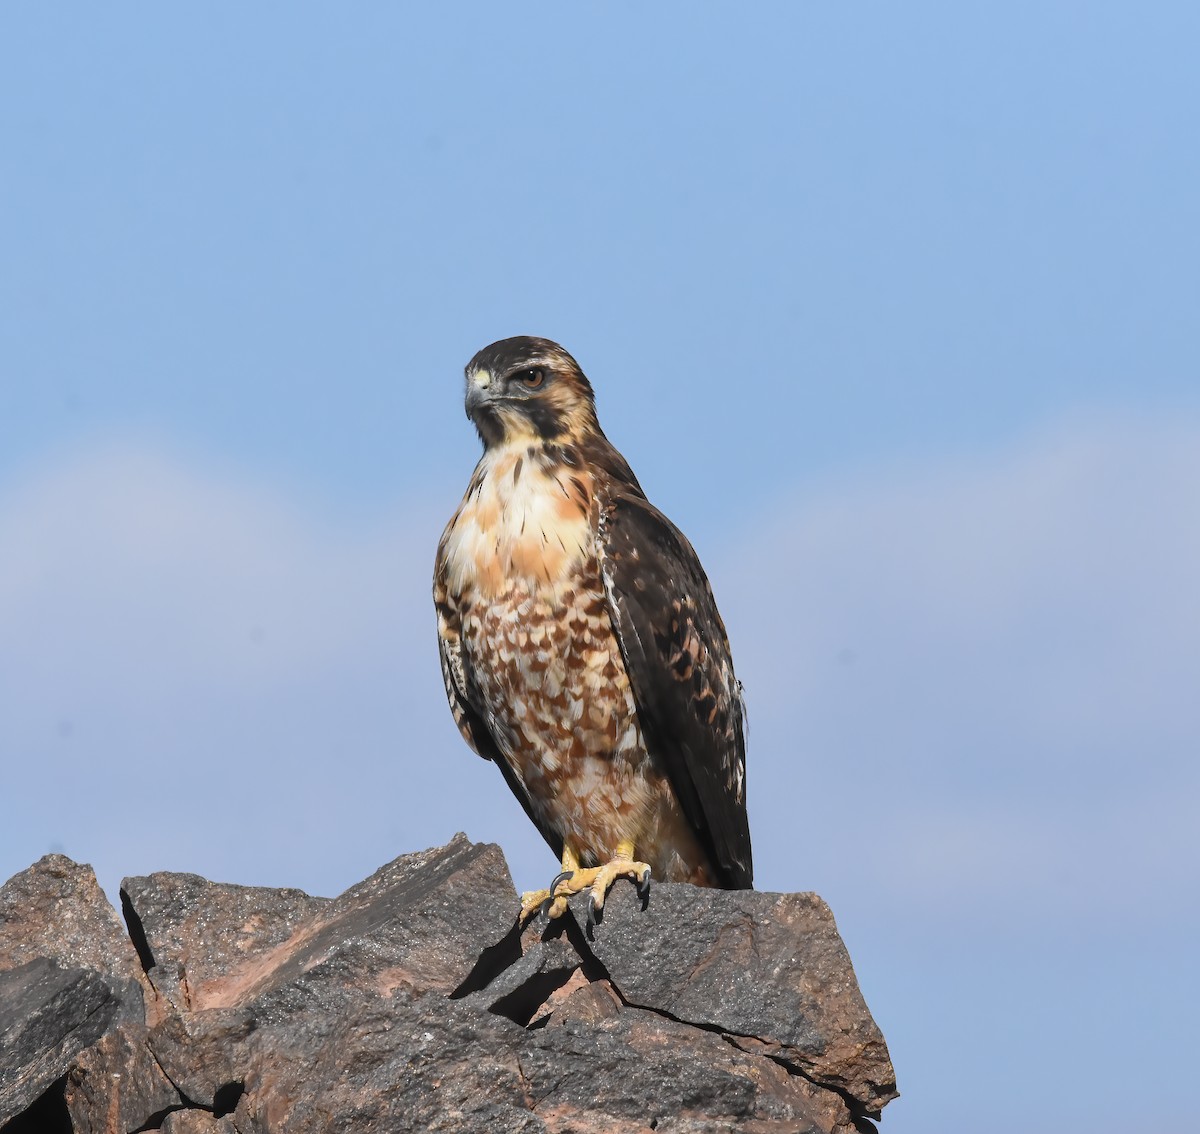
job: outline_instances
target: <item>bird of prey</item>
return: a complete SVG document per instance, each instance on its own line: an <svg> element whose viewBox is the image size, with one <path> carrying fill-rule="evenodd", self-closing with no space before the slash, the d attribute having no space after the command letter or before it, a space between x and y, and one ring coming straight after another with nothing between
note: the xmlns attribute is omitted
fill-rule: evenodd
<svg viewBox="0 0 1200 1134"><path fill-rule="evenodd" d="M562 865L550 888L523 895L522 921L541 908L552 918L564 914L569 896L589 889L589 921L599 920L608 889L619 877L630 877L647 896L650 878L732 889L752 887L752 859L745 800L744 708L724 626L697 554L682 533L648 501L632 470L599 427L591 385L574 358L554 341L516 336L483 348L466 367L466 411L483 441L483 454L437 549L434 583L441 665L453 718L470 747L495 764Z"/></svg>

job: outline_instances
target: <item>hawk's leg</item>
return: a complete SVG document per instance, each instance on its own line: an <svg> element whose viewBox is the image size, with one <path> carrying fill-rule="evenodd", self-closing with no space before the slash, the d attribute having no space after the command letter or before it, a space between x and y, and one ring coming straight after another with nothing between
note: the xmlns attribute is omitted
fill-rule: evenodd
<svg viewBox="0 0 1200 1134"><path fill-rule="evenodd" d="M562 860L562 871L553 881L548 889L526 893L522 897L521 921L524 921L539 909L545 908L548 918L559 918L566 912L568 898L589 889L588 920L594 924L600 920L607 892L618 878L627 877L637 883L639 892L645 899L649 893L651 868L648 864L634 860L634 842L627 840L619 843L613 859L599 867L580 868L577 854L569 845L565 845Z"/></svg>

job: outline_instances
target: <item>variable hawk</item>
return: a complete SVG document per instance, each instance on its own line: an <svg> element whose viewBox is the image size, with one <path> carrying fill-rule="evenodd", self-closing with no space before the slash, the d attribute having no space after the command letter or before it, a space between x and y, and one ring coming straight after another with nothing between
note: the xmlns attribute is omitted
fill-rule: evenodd
<svg viewBox="0 0 1200 1134"><path fill-rule="evenodd" d="M544 905L551 917L562 916L569 895L590 889L589 917L598 917L609 886L624 875L647 887L650 878L734 889L752 886L752 859L745 800L744 710L725 630L705 574L689 541L647 499L631 469L598 426L591 385L572 356L549 339L516 336L483 348L466 367L466 408L485 450L437 549L434 584L441 662L450 707L462 735L478 754L493 761L561 863L562 871L547 890L524 895L523 917Z"/></svg>

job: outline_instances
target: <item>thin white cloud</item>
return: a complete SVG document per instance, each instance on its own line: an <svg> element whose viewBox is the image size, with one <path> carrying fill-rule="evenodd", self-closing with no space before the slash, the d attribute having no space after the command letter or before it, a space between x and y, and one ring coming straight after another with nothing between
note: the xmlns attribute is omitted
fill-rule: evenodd
<svg viewBox="0 0 1200 1134"><path fill-rule="evenodd" d="M300 511L281 494L185 465L160 452L117 446L84 454L10 496L0 508L0 524L11 552L0 565L0 614L8 634L39 650L96 649L95 659L121 655L115 670L98 664L90 679L125 680L134 666L139 679L163 684L183 675L210 685L240 687L247 681L280 681L316 670L390 620L392 633L401 608L394 600L381 610L377 601L382 593L407 598L417 581L430 573L431 551L408 541L414 522L428 524L428 518L408 515L375 531L351 530Z"/></svg>
<svg viewBox="0 0 1200 1134"><path fill-rule="evenodd" d="M301 510L285 495L137 443L87 450L12 489L0 504L0 683L7 707L0 720L8 788L24 805L0 833L0 862L10 873L55 845L96 864L110 889L123 874L158 868L191 869L234 880L287 882L328 893L357 879L394 854L446 838L470 819L427 802L457 780L468 801L483 762L464 751L442 703L430 598L433 550L444 517L419 500L364 526Z"/></svg>
<svg viewBox="0 0 1200 1134"><path fill-rule="evenodd" d="M720 586L752 712L751 797L759 877L770 886L854 887L885 903L917 900L996 910L996 901L1032 900L1041 908L1101 908L1116 883L1163 902L1198 869L1183 832L1196 829L1200 737L1200 423L1105 422L1067 426L985 458L967 458L871 477L793 501L721 563ZM777 826L783 800L793 800L794 818Z"/></svg>

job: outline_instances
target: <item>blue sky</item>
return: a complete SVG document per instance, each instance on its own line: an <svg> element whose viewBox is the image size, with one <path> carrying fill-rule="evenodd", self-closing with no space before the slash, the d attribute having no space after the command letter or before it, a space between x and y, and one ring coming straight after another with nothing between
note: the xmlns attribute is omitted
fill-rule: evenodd
<svg viewBox="0 0 1200 1134"><path fill-rule="evenodd" d="M885 1131L1120 1131L1178 1123L1196 989L1200 604L1200 378L1195 337L1200 285L1197 14L1192 6L1032 5L528 7L256 6L5 10L0 19L0 740L6 783L0 876L55 848L94 865L111 893L123 875L166 869L334 894L398 853L442 842L457 830L504 845L519 886L543 885L555 866L496 773L462 747L442 701L428 592L434 546L478 455L461 407L461 367L480 345L515 332L558 338L593 377L602 421L656 502L690 534L712 576L750 702L750 813L760 887L821 892L832 905L896 1061L903 1096L885 1115Z"/></svg>

